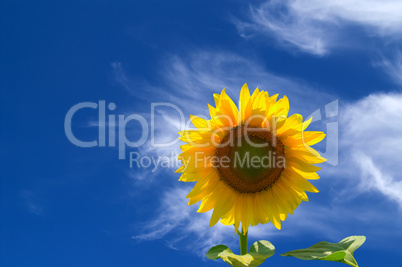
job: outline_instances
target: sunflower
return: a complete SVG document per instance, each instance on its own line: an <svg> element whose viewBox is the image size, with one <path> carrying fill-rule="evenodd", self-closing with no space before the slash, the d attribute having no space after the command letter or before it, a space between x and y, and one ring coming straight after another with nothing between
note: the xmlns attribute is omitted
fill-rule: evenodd
<svg viewBox="0 0 402 267"><path fill-rule="evenodd" d="M286 96L278 100L278 95L269 96L268 92L256 89L251 96L246 83L241 90L239 104L239 109L223 89L220 95L214 94L215 107L208 105L211 119L206 119L195 116L190 116L191 121L197 129L181 131L179 139L187 143L181 146L182 153L178 156L183 165L175 172L182 173L179 180L186 182L197 182L192 190L187 196L190 206L201 201L198 212L206 212L213 209L210 226L215 225L219 220L225 225L234 225L236 232L241 227L243 233L247 233L249 225L264 224L270 222L277 228L281 229L281 221L285 220L288 214L292 214L302 201L309 201L306 192L319 192L308 180L320 179L316 172L321 168L314 165L325 161L316 150L310 147L324 139L325 133L305 130L311 122L311 118L304 122L301 114L294 114L288 118L289 102Z"/></svg>

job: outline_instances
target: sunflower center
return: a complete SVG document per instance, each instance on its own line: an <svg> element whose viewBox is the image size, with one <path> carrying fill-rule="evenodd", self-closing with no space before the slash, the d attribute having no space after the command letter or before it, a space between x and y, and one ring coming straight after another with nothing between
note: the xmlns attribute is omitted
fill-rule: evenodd
<svg viewBox="0 0 402 267"><path fill-rule="evenodd" d="M285 161L283 144L268 130L261 128L249 128L243 125L232 129L225 137L216 150L216 155L220 160L221 164L218 164L217 168L221 179L237 191L243 193L255 193L266 189L272 186L279 178L285 166ZM227 164L222 164L223 161Z"/></svg>

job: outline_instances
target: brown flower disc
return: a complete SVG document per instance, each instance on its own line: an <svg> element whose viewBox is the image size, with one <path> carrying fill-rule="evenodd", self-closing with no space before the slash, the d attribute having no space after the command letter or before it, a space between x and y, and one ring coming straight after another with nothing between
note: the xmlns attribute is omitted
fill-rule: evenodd
<svg viewBox="0 0 402 267"><path fill-rule="evenodd" d="M278 138L268 130L263 128L252 128L242 125L230 130L222 140L220 144L215 151L215 155L220 160L216 167L219 173L221 179L235 190L241 193L255 193L270 188L279 178L285 166L284 146Z"/></svg>

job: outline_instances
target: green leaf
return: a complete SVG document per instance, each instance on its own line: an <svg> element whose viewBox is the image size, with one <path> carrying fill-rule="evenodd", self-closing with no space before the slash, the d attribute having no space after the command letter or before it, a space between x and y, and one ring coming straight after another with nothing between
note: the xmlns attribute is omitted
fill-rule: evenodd
<svg viewBox="0 0 402 267"><path fill-rule="evenodd" d="M304 260L322 260L340 262L347 264L351 266L358 267L358 265L353 255L354 251L358 248L365 242L366 238L365 236L351 236L342 240L338 243L332 243L324 241L318 243L308 248L304 249L294 250L280 255L283 256L292 256Z"/></svg>
<svg viewBox="0 0 402 267"><path fill-rule="evenodd" d="M223 245L218 245L213 247L206 253L206 257L212 260L221 259L232 266L237 267L255 267L261 265L267 258L272 256L275 252L275 248L270 242L263 240L254 243L250 248L250 252L244 255L237 255L232 252L227 246Z"/></svg>

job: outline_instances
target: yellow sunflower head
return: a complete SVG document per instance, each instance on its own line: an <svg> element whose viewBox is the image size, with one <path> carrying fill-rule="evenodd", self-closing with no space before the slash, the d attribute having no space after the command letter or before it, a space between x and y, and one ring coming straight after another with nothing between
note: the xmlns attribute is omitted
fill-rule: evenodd
<svg viewBox="0 0 402 267"><path fill-rule="evenodd" d="M316 188L306 180L320 179L316 172L321 168L312 165L326 161L311 147L325 138L324 132L305 131L312 119L304 122L302 117L299 113L288 117L289 105L287 97L277 100L278 95L269 96L267 92L256 89L251 96L246 83L240 92L239 110L224 89L220 95L214 93L215 108L209 105L211 119L207 120L196 116L189 116L197 130L188 130L180 132L180 139L188 144L181 145L182 153L178 156L183 165L175 172L182 173L179 181L190 182L197 182L192 190L187 196L190 205L202 201L197 212L205 212L213 209L210 226L215 225L219 220L225 225L235 225L235 231L239 229L240 223L245 234L248 229L249 225L265 224L271 221L277 229L281 229L281 222L298 207L302 200L309 201L306 192L319 192Z"/></svg>

